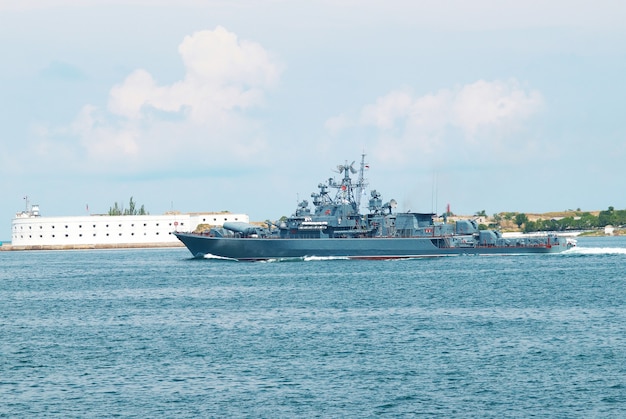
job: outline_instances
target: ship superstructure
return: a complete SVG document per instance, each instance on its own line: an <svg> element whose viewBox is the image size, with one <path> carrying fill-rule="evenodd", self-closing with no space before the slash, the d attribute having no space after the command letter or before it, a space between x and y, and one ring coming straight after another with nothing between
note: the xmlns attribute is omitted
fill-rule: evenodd
<svg viewBox="0 0 626 419"><path fill-rule="evenodd" d="M383 259L480 254L550 253L564 251L574 245L565 238L552 233L540 236L509 239L503 237L499 230L480 230L476 220L468 219L449 223L444 215L443 221L434 213L395 212L397 204L393 198L385 203L378 190L371 190L367 207L368 213L362 214L360 210L360 199L366 186L364 172L366 168L365 155L362 155L360 169L356 170L353 163L336 166L341 177L338 181L331 177L326 182L318 184L318 192L311 194L313 210L306 199L301 201L291 216L263 227L242 222L227 222L221 227L198 233L174 233L187 247L195 258L207 255L240 260L259 260L312 257L341 257L357 259ZM359 173L355 183L350 176Z"/></svg>

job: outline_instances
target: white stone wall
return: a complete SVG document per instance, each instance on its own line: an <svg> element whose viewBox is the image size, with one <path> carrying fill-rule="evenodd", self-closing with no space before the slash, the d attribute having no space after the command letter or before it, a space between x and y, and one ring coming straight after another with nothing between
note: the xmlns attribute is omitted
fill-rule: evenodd
<svg viewBox="0 0 626 419"><path fill-rule="evenodd" d="M221 225L226 221L249 221L248 216L243 214L219 213L195 213L191 214L119 216L108 216L102 215L67 217L17 217L12 220L12 246L51 246L96 245L142 244L162 243L179 243L178 239L171 233L175 231L193 231L198 224L203 223L214 225Z"/></svg>

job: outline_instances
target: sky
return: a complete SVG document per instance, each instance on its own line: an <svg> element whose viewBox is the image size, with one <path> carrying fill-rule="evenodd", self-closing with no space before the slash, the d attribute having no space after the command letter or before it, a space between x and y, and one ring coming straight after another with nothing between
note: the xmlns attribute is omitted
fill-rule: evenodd
<svg viewBox="0 0 626 419"><path fill-rule="evenodd" d="M106 213L116 202L127 207L130 197L153 215L167 212L229 211L248 214L253 221L274 220L293 213L297 205L331 177L339 178L336 167L366 157L368 183L387 200L396 199L399 211L444 212L447 203L456 215L510 211L531 213L579 209L587 211L626 207L626 2L615 0L580 1L424 0L177 0L0 0L0 221L0 239L10 240L12 218L28 204L38 204L44 216L67 216Z"/></svg>

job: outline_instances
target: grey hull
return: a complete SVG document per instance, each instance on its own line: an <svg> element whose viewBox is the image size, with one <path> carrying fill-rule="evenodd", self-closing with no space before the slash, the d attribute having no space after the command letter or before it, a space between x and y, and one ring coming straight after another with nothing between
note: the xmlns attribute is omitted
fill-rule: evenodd
<svg viewBox="0 0 626 419"><path fill-rule="evenodd" d="M565 239L553 244L530 246L484 246L443 248L437 247L430 238L370 238L296 239L264 238L221 238L192 233L174 233L185 245L194 257L200 258L209 255L231 259L251 261L311 257L342 257L354 259L388 259L430 257L465 255L501 255L557 253L568 249Z"/></svg>

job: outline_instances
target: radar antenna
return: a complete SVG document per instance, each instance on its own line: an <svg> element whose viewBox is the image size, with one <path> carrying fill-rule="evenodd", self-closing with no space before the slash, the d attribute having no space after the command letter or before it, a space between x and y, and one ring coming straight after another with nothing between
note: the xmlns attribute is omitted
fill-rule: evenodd
<svg viewBox="0 0 626 419"><path fill-rule="evenodd" d="M356 193L355 200L358 212L360 210L360 206L361 198L364 193L367 186L367 182L364 177L364 173L365 169L369 167L365 162L365 155L363 152L360 165L359 175L356 186ZM350 167L354 174L357 171L352 168L354 161Z"/></svg>

